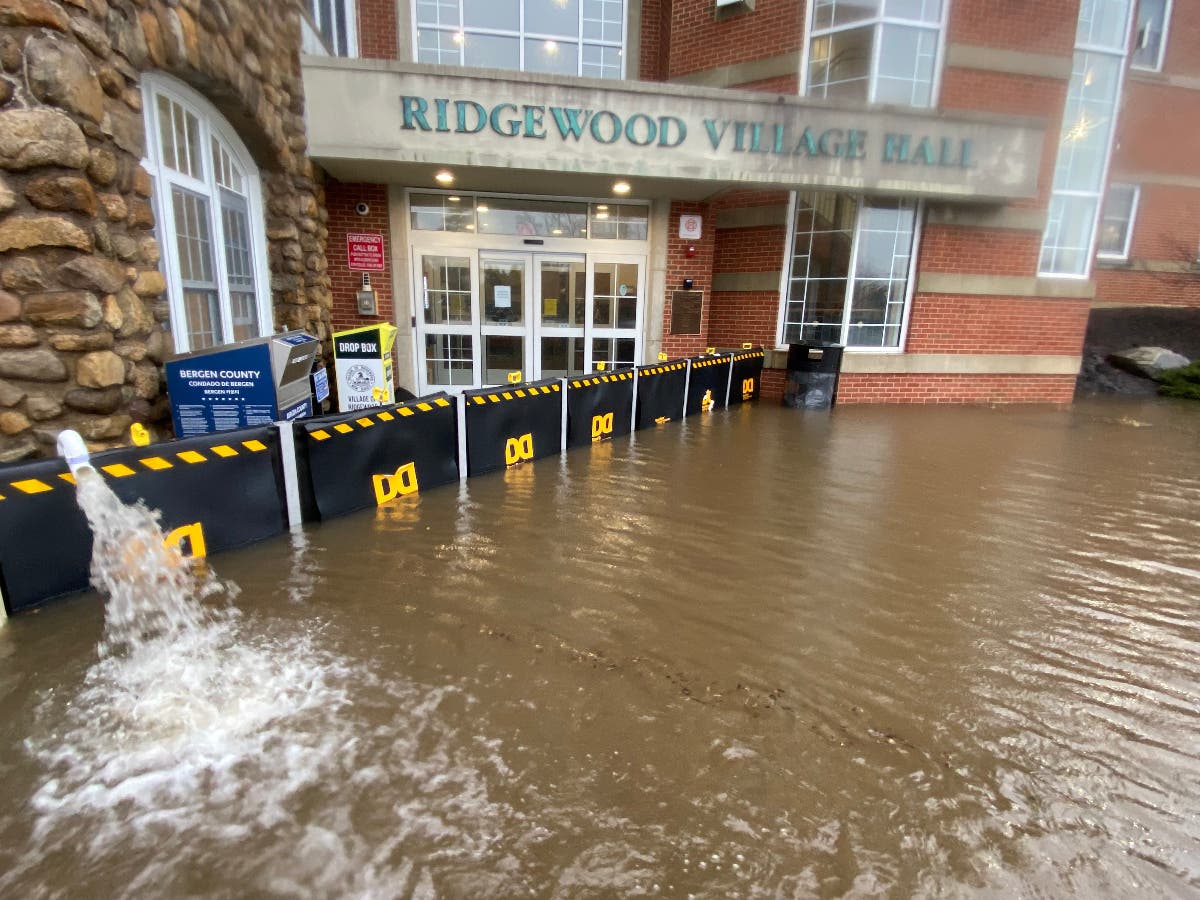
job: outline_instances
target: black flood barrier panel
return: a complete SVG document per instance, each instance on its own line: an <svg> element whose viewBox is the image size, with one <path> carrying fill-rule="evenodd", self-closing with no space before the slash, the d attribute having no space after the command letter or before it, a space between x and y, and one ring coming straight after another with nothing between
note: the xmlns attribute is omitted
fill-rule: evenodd
<svg viewBox="0 0 1200 900"><path fill-rule="evenodd" d="M753 400L757 400L760 394L765 357L765 349L760 348L751 350L733 352L730 389L728 402L730 406Z"/></svg>
<svg viewBox="0 0 1200 900"><path fill-rule="evenodd" d="M473 476L509 467L560 452L562 448L562 384L557 378L464 392L468 475Z"/></svg>
<svg viewBox="0 0 1200 900"><path fill-rule="evenodd" d="M683 417L685 395L687 383L687 363L684 359L650 365L638 368L635 428L642 429Z"/></svg>
<svg viewBox="0 0 1200 900"><path fill-rule="evenodd" d="M380 506L396 498L459 480L456 404L448 394L440 393L401 403L294 422L297 474L304 521L324 520L366 508Z"/></svg>
<svg viewBox="0 0 1200 900"><path fill-rule="evenodd" d="M569 379L567 387L567 447L571 448L609 439L615 436L629 434L632 428L633 399L635 382L634 370L593 373L587 376Z"/></svg>
<svg viewBox="0 0 1200 900"><path fill-rule="evenodd" d="M690 361L691 369L685 411L685 415L692 415L712 409L726 408L732 354L719 354L693 358Z"/></svg>
<svg viewBox="0 0 1200 900"><path fill-rule="evenodd" d="M160 522L168 543L176 543L187 556L201 556L276 536L287 528L278 435L270 425L94 454L90 461L123 503L141 502L162 512ZM57 596L88 588L93 536L76 501L76 488L63 460L46 460L0 468L0 584L9 614L21 611Z"/></svg>

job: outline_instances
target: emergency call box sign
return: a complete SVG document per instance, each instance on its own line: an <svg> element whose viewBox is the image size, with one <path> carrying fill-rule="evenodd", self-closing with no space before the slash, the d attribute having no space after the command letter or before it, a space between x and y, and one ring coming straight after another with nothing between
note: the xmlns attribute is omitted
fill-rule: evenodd
<svg viewBox="0 0 1200 900"><path fill-rule="evenodd" d="M351 271L372 272L382 272L386 270L385 260L384 239L383 234L371 233L348 233L347 238L347 248L348 266Z"/></svg>

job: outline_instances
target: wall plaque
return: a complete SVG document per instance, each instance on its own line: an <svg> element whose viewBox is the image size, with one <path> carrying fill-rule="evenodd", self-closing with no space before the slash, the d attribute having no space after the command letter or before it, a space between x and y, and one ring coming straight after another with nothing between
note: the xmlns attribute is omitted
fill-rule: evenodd
<svg viewBox="0 0 1200 900"><path fill-rule="evenodd" d="M671 333L676 335L683 334L697 335L701 333L701 327L703 296L703 291L685 290L677 290L672 293Z"/></svg>

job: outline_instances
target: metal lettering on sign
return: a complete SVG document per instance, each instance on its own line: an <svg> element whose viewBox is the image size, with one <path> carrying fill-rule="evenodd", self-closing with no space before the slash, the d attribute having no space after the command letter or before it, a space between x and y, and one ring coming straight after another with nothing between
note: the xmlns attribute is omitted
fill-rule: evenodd
<svg viewBox="0 0 1200 900"><path fill-rule="evenodd" d="M348 267L351 271L368 272L376 271L381 272L386 270L384 246L384 238L382 234L374 233L348 233L347 238L347 251Z"/></svg>

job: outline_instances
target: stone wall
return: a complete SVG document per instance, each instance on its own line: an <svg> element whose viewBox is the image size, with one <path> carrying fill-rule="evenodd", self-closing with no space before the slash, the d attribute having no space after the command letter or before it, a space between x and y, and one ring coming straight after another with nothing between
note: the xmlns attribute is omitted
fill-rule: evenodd
<svg viewBox="0 0 1200 900"><path fill-rule="evenodd" d="M262 174L275 323L278 327L303 328L326 342L329 334L330 287L324 251L327 219L318 173L307 157L299 58L299 16L293 0L0 0L0 463L50 453L60 429L77 428L94 448L124 444L132 422L145 422L156 437L169 436L170 420L160 363L173 352L151 200L152 180L139 164L145 150L140 81L142 72L163 71L192 85L220 110L252 152Z"/></svg>

